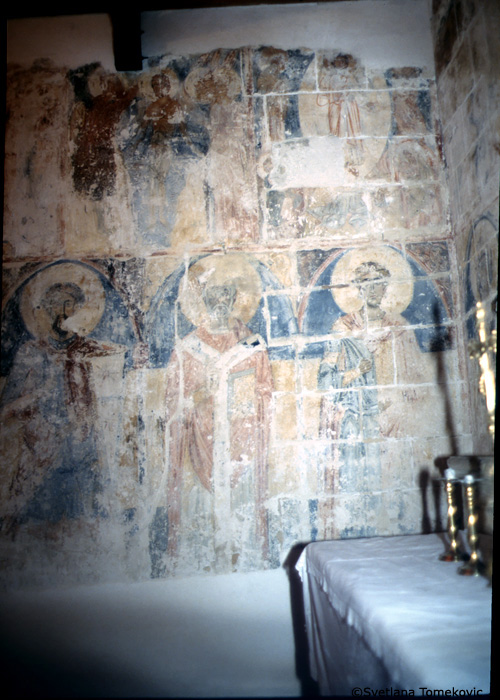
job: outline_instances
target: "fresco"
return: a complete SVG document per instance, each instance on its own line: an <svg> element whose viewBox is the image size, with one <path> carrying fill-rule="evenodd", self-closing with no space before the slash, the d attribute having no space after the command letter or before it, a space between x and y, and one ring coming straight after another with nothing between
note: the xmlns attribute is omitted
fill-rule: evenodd
<svg viewBox="0 0 500 700"><path fill-rule="evenodd" d="M106 75L99 65L90 65L81 70L71 71L68 77L75 90L75 104L70 119L70 137L74 144L71 157L73 182L75 191L82 193L95 200L101 200L106 196L112 195L116 190L116 172L114 136L119 119L137 94L137 87L128 90L117 75Z"/></svg>
<svg viewBox="0 0 500 700"><path fill-rule="evenodd" d="M237 240L254 240L258 234L257 203L255 185L251 175L255 167L255 155L252 145L252 124L251 107L243 94L240 51L218 51L196 57L167 61L142 78L139 92L123 119L117 142L131 190L131 201L135 227L143 242L158 248L185 242L186 231L189 238L200 241L214 235Z"/></svg>
<svg viewBox="0 0 500 700"><path fill-rule="evenodd" d="M319 538L419 532L422 502L419 473L450 447L450 433L467 436L456 343L456 299L433 81L424 67L368 67L348 51L286 50L268 46L217 50L201 55L151 57L137 73L112 74L93 63L71 70L49 64L11 70L6 158L7 170L2 347L2 444L0 556L17 576L43 576L49 561L57 576L86 580L105 575L135 579L245 571L280 566L296 543ZM40 111L40 121L24 112L31 106ZM44 206L52 187L55 204Z"/></svg>
<svg viewBox="0 0 500 700"><path fill-rule="evenodd" d="M115 510L114 495L108 488L113 474L124 388L123 377L130 365L135 339L125 306L104 276L91 266L72 261L65 261L40 268L18 287L3 312L3 337L10 341L3 354L5 381L1 397L3 470L2 475L2 530L13 537L25 523L54 524L81 519L107 518Z"/></svg>
<svg viewBox="0 0 500 700"><path fill-rule="evenodd" d="M46 61L41 60L33 70L22 70L17 66L9 70L9 84L19 96L9 102L8 117L5 121L5 142L8 146L5 151L4 166L5 181L10 184L4 188L4 213L3 246L4 256L33 257L59 255L62 248L62 233L58 225L53 224L58 221L65 195L66 168L63 164L68 163L70 146L67 136L69 111L72 107L72 88L66 77L66 72ZM45 235L39 236L42 228Z"/></svg>
<svg viewBox="0 0 500 700"><path fill-rule="evenodd" d="M481 302L494 294L498 286L498 269L497 250L498 246L497 231L494 218L491 212L487 212L472 224L467 243L465 274L465 311L467 315L467 333L470 340L477 338L475 311L477 302ZM496 327L495 313L488 321L492 327Z"/></svg>
<svg viewBox="0 0 500 700"><path fill-rule="evenodd" d="M370 493L380 489L381 479L380 444L388 439L405 437L414 433L410 415L425 416L435 398L420 389L435 373L435 360L430 353L451 348L449 311L436 287L420 267L420 280L417 266L394 247L382 246L332 251L318 268L299 311L300 329L311 335L328 335L328 339L312 344L304 356L320 356L316 388L324 393L319 410L319 436L328 442L330 456L324 475L325 493L353 492ZM338 528L326 530L326 537L339 536ZM333 521L331 512L325 516L327 521Z"/></svg>
<svg viewBox="0 0 500 700"><path fill-rule="evenodd" d="M223 49L196 56L158 56L139 73L107 74L97 62L69 71L19 70L14 84L33 83L35 93L37 76L47 81L67 112L67 140L55 138L65 127L50 109L42 120L30 123L14 97L9 108L20 118L7 124L7 140L16 147L16 160L7 152L8 172L13 183L16 177L27 204L41 198L40 165L49 163L51 179L57 182L58 207L38 211L34 217L72 254L111 255L119 250L134 255L193 245L246 244L264 239L298 239L335 235L363 237L418 227L418 235L442 235L445 219L441 188L442 164L434 127L434 86L421 68L389 69L376 74L350 53L246 47L236 50ZM21 225L30 235L5 238L14 255L42 246L28 218L16 219L7 191L7 229ZM18 137L20 127L31 131L28 140ZM48 109L40 97L34 107ZM25 162L22 177L15 164ZM54 154L44 155L49 142Z"/></svg>
<svg viewBox="0 0 500 700"><path fill-rule="evenodd" d="M266 508L268 457L273 379L267 339L290 335L297 328L287 297L280 297L276 308L276 297L269 293L265 298L265 309L279 308L278 323L266 325L263 310L265 290L269 289L273 276L263 264L244 254L204 255L173 274L159 291L148 315L147 327L151 332L151 359L159 366L165 367L165 462L168 466L166 493L168 531L166 568L170 570L189 570L190 566L200 570L222 572L265 565L269 558L269 537ZM161 346L163 353L154 352Z"/></svg>
<svg viewBox="0 0 500 700"><path fill-rule="evenodd" d="M131 202L135 225L146 241L163 246L170 245L178 201L190 174L201 167L210 145L207 112L201 105L194 104L184 90L183 75L186 69L174 65L148 75L139 97L132 103L127 118L127 124L119 140L120 151L129 179L131 191Z"/></svg>

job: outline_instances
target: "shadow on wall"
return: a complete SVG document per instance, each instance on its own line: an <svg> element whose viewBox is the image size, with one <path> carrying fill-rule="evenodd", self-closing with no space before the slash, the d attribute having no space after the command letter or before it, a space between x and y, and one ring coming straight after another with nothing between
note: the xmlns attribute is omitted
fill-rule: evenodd
<svg viewBox="0 0 500 700"><path fill-rule="evenodd" d="M442 486L439 479L431 475L428 469L421 469L419 476L419 486L421 491L422 505L421 533L428 534L432 532L442 532L444 528L442 524L441 517ZM433 528L429 507L429 501L428 494L430 488L434 505L435 523Z"/></svg>
<svg viewBox="0 0 500 700"><path fill-rule="evenodd" d="M441 309L435 303L433 310L434 326L437 332L430 342L437 365L436 380L443 394L446 429L446 433L450 440L451 454L456 454L458 449L456 437L457 433L454 421L452 406L443 354L441 351L452 346L452 339L450 329L442 325ZM426 468L422 468L419 473L419 486L421 491L422 509L421 532L427 534L434 532L440 533L446 529L446 521L442 523L441 510L443 499L442 479L434 475ZM446 467L447 455L435 459L434 465L443 478ZM433 528L429 505L429 488L431 492L435 518L435 523Z"/></svg>

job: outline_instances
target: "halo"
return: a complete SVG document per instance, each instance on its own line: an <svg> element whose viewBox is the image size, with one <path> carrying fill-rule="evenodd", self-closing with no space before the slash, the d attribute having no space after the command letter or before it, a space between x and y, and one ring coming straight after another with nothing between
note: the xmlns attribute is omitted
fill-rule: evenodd
<svg viewBox="0 0 500 700"><path fill-rule="evenodd" d="M184 82L184 88L189 97L198 102L217 101L217 102L230 100L235 98L242 92L241 83L241 79L237 72L229 65L223 61L216 66L198 61L188 74ZM211 94L213 90L218 94ZM204 94L208 89L208 93Z"/></svg>
<svg viewBox="0 0 500 700"><path fill-rule="evenodd" d="M138 84L140 88L140 95L147 98L151 101L155 102L158 98L153 89L151 83L154 76L161 75L166 75L170 81L170 89L168 93L168 96L172 97L178 94L180 89L180 81L178 76L173 69L166 67L156 67L156 68L143 75L139 79Z"/></svg>
<svg viewBox="0 0 500 700"><path fill-rule="evenodd" d="M375 262L385 267L390 273L387 289L382 300L381 306L385 311L400 313L406 309L412 300L414 282L411 267L401 253L388 246L380 247L366 247L349 250L339 259L332 272L331 281L333 298L341 310L347 313L359 310L363 305L357 287L353 284L354 272L363 262Z"/></svg>
<svg viewBox="0 0 500 700"><path fill-rule="evenodd" d="M248 322L255 314L259 305L262 294L262 286L259 274L249 261L246 255L238 253L230 253L221 255L210 255L194 263L185 274L181 283L179 298L181 308L185 316L196 326L202 325L209 319L202 296L202 290L206 283L225 285L230 282L235 285L237 293L232 315L244 323Z"/></svg>
<svg viewBox="0 0 500 700"><path fill-rule="evenodd" d="M26 283L20 301L20 311L27 330L36 338L47 338L51 327L51 319L40 302L48 288L57 283L71 283L80 287L85 296L85 301L81 308L68 320L68 328L81 335L87 335L95 328L102 316L105 305L105 293L101 282L96 272L85 266L74 263L62 263L51 265L34 274L32 278Z"/></svg>

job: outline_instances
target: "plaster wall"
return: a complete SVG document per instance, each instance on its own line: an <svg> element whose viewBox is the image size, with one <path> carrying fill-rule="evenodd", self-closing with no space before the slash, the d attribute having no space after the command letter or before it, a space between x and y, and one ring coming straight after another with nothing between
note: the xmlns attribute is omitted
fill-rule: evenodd
<svg viewBox="0 0 500 700"><path fill-rule="evenodd" d="M283 49L306 47L313 49L328 49L355 54L366 66L384 68L388 66L433 65L433 46L428 23L427 0L360 0L322 4L318 3L283 4L278 8L266 5L228 8L219 8L145 13L143 19L143 53L147 56L163 55L166 51L185 53L207 52L219 48L235 48L247 46L268 45Z"/></svg>
<svg viewBox="0 0 500 700"><path fill-rule="evenodd" d="M69 53L63 44L45 43L57 26L79 27L79 18L13 22L9 32L8 103L4 229L2 535L3 584L10 586L98 582L237 572L280 567L296 543L319 538L402 534L443 527L439 493L431 488L437 458L472 449L457 257L450 222L427 3L373 1L282 7L234 8L220 21L220 11L145 14L144 70L118 75L110 66L108 40L86 46L90 23L109 37L107 18L84 18Z"/></svg>
<svg viewBox="0 0 500 700"><path fill-rule="evenodd" d="M477 341L478 335L475 314L477 301L482 302L486 315L486 329L488 334L497 327L499 174L500 170L499 140L500 126L500 43L498 38L500 29L500 10L496 2L443 2L435 2L432 24L435 46L438 99L443 130L443 145L447 166L446 170L450 194L450 218L456 244L459 276L460 303L458 309L466 343ZM487 429L488 423L485 398L479 392L479 367L477 359L473 358L466 363L471 388L470 397L474 419L474 454L492 454L492 439ZM495 366L493 354L489 361Z"/></svg>
<svg viewBox="0 0 500 700"><path fill-rule="evenodd" d="M42 57L49 59L57 65L63 65L73 69L97 60L107 70L113 71L115 67L113 49L112 25L108 14L62 15L48 18L43 16L9 20L6 35L8 62L28 66Z"/></svg>

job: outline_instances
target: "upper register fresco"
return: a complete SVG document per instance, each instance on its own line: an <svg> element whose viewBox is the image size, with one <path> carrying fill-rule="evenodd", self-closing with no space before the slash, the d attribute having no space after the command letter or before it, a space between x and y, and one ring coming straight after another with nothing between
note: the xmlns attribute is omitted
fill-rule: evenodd
<svg viewBox="0 0 500 700"><path fill-rule="evenodd" d="M42 60L28 71L11 67L6 163L10 184L6 200L6 256L54 255L141 254L200 245L230 245L339 236L345 241L404 241L411 235L428 239L442 238L446 230L446 205L443 201L443 172L436 129L435 86L427 68L365 69L354 56L340 53L247 48L212 52L199 57L159 57L139 74L107 74L97 63L66 72Z"/></svg>
<svg viewBox="0 0 500 700"><path fill-rule="evenodd" d="M1 552L8 580L43 579L48 560L56 573L83 581L125 575L134 578L279 567L296 542L319 538L412 533L439 526L442 517L428 489L435 459L470 440L456 340L457 299L433 78L426 66L367 70L356 57L345 53L251 47L196 56L163 56L150 60L141 73L109 74L97 63L68 71L42 59L29 69L9 66L6 153L2 394Z"/></svg>

